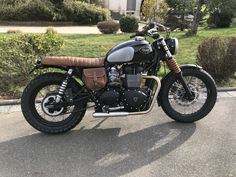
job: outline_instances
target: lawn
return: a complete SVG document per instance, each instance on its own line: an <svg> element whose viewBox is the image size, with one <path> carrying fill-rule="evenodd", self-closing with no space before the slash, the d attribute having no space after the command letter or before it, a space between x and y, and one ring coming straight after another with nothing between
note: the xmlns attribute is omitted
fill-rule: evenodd
<svg viewBox="0 0 236 177"><path fill-rule="evenodd" d="M104 57L109 50L114 46L131 38L128 37L132 34L113 34L109 35L97 34L81 35L75 34L77 35L63 35L64 40L64 44L60 51L59 51L54 55L67 55L71 56L92 57ZM172 32L171 36L178 38L180 43L180 47L178 52L176 56L177 62L180 64L196 63L196 57L198 45L205 39L210 37L221 36L236 36L236 19L231 28L217 29L208 29L200 28L196 36L190 37L185 36L185 32ZM235 79L230 79L230 81L222 84L225 86L236 86L236 82ZM0 34L0 41L2 37L8 37L14 35L19 35L17 34ZM160 75L164 75L163 70L161 70ZM165 33L161 33L162 36L165 36ZM153 39L149 38L147 39L150 41Z"/></svg>
<svg viewBox="0 0 236 177"><path fill-rule="evenodd" d="M105 56L109 49L116 45L129 39L130 34L124 34L102 35L89 35L63 35L64 39L65 39L65 43L61 50L56 55L69 55L73 56L94 57L101 57ZM171 36L179 38L180 46L179 51L176 56L177 60L180 64L189 63L196 63L196 59L197 49L198 45L205 39L209 37L218 36L236 36L236 26L232 27L223 29L200 29L197 36L191 37L186 37L184 32L171 32ZM165 37L165 32L161 34ZM147 39L150 40L152 39Z"/></svg>
<svg viewBox="0 0 236 177"><path fill-rule="evenodd" d="M131 38L128 37L132 34L113 34L109 35L97 34L91 34L85 35L76 34L74 35L62 35L65 41L63 46L61 50L56 53L56 55L82 56L83 57L104 57L109 50L114 46ZM181 64L188 63L196 63L196 59L197 49L198 46L204 39L215 36L236 36L236 19L231 28L217 29L208 29L200 28L197 35L192 37L186 37L184 32L172 32L171 35L172 37L176 37L179 39L180 47L178 52L176 56L177 61ZM10 36L16 34L0 34L0 38ZM165 36L165 33L161 33L162 36ZM149 37L148 39L150 42L151 40Z"/></svg>

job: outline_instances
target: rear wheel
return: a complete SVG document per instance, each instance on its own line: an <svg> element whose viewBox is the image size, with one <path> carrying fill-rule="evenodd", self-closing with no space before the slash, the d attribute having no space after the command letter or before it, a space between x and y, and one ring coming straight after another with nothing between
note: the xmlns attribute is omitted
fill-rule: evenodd
<svg viewBox="0 0 236 177"><path fill-rule="evenodd" d="M80 102L80 104L71 106L53 107L59 88L65 78L64 74L56 73L47 73L37 77L28 84L23 93L22 98L21 105L23 114L28 123L36 129L42 132L54 134L67 132L76 126L83 118L86 111L86 102ZM76 95L81 88L73 79L70 79L67 87L61 101L62 102L72 101L74 96Z"/></svg>
<svg viewBox="0 0 236 177"><path fill-rule="evenodd" d="M167 115L176 121L190 123L201 119L207 115L213 108L215 104L217 98L217 94L216 87L215 83L211 76L205 71L201 69L194 68L182 69L183 76L191 91L194 96L191 98L188 97L182 85L178 80L178 76L177 78L176 75L171 75L162 86L161 96L160 94L161 104L162 108Z"/></svg>

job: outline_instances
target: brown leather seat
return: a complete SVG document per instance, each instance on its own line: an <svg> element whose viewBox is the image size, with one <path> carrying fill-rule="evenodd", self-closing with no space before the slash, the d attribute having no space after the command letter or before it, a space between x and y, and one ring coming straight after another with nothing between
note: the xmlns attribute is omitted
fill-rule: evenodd
<svg viewBox="0 0 236 177"><path fill-rule="evenodd" d="M48 65L65 66L72 66L85 67L89 68L96 67L100 67L104 65L104 59L102 58L82 58L78 57L62 56L47 56L42 60L42 64L44 65Z"/></svg>

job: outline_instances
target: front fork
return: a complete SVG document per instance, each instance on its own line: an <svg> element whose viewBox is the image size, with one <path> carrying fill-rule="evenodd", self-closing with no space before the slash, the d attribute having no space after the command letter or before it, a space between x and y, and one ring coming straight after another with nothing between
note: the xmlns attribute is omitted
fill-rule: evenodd
<svg viewBox="0 0 236 177"><path fill-rule="evenodd" d="M183 76L183 74L181 70L181 69L177 63L175 59L172 55L164 39L163 39L160 41L166 53L167 60L166 61L168 68L172 71L177 75L179 81L182 85L185 90L186 94L186 95L190 100L193 96L193 95L190 89Z"/></svg>

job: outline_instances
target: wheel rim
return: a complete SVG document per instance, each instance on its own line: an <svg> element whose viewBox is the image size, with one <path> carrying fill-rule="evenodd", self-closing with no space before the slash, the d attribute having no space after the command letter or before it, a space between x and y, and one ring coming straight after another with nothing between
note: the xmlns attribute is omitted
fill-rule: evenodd
<svg viewBox="0 0 236 177"><path fill-rule="evenodd" d="M208 92L206 84L199 78L195 76L183 76L190 89L194 96L194 98L190 100L186 97L186 93L182 85L179 81L175 81L171 86L168 93L168 99L171 106L176 112L181 114L184 115L191 115L197 112L201 109L202 109L206 102L208 97Z"/></svg>
<svg viewBox="0 0 236 177"><path fill-rule="evenodd" d="M49 84L51 85L47 85L40 88L35 95L34 102L34 106L35 110L39 117L42 122L61 123L65 121L67 121L70 116L70 114L75 108L75 106L71 106L59 108L54 110L52 108L50 109L46 107L49 106L52 104L53 104L53 99L55 99L56 95L58 92L60 86L56 84ZM73 89L67 88L64 95L62 100L65 101L69 101L73 99L73 95L72 90Z"/></svg>

